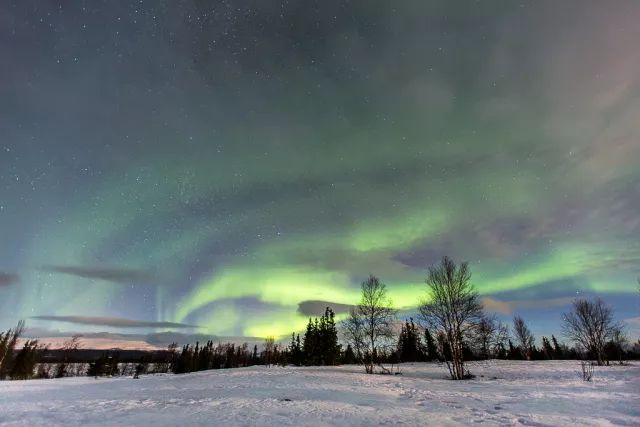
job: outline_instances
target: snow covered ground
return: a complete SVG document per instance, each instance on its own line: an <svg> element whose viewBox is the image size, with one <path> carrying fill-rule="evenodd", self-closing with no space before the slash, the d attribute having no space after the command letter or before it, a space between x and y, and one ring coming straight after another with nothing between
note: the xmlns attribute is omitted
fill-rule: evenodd
<svg viewBox="0 0 640 427"><path fill-rule="evenodd" d="M125 425L129 426L192 425L318 426L327 425L468 425L476 423L487 425L567 426L584 425L640 425L640 364L622 367L596 368L594 382L588 383L579 380L579 362L491 362L473 363L472 370L478 377L471 381L455 382L445 379L444 368L435 364L403 364L402 376L365 375L359 367L303 368L258 367L200 372L195 374L146 376L136 380L130 378L96 379L83 377L54 380L9 381L0 383L0 424L9 426L62 425Z"/></svg>

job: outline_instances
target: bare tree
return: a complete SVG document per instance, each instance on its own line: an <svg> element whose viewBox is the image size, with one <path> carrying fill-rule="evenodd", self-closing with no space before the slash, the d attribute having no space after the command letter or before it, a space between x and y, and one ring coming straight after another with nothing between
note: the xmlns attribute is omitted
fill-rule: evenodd
<svg viewBox="0 0 640 427"><path fill-rule="evenodd" d="M576 299L573 303L572 311L563 315L563 331L565 336L594 358L600 367L605 363L605 346L608 340L613 339L618 332L622 330L622 325L614 321L612 309L603 302L599 297L592 301L585 299Z"/></svg>
<svg viewBox="0 0 640 427"><path fill-rule="evenodd" d="M471 282L471 274L467 263L463 263L458 266L449 257L444 257L440 264L429 267L429 274L426 280L428 294L426 299L419 305L418 309L422 320L445 341L441 344L450 351L442 351L452 379L457 380L467 378L470 374L465 370L463 356L463 341L465 337L472 333L482 316L482 306L478 299L478 295Z"/></svg>
<svg viewBox="0 0 640 427"><path fill-rule="evenodd" d="M616 358L621 366L623 364L624 348L628 343L628 338L625 332L621 327L614 331L614 332L610 342L607 345L611 347L612 352L611 356Z"/></svg>
<svg viewBox="0 0 640 427"><path fill-rule="evenodd" d="M379 355L383 348L392 341L394 335L393 330L393 322L396 312L387 293L386 285L373 275L361 284L361 300L351 311L349 318L343 322L343 333L356 352L357 357L364 363L366 373L373 374L375 365L380 366Z"/></svg>
<svg viewBox="0 0 640 427"><path fill-rule="evenodd" d="M81 344L80 341L81 335L75 334L69 339L64 341L61 348L63 355L63 361L59 363L56 371L55 378L61 378L67 376L67 370L68 360L73 353L79 348Z"/></svg>
<svg viewBox="0 0 640 427"><path fill-rule="evenodd" d="M341 325L343 334L348 343L350 344L355 354L355 356L358 362L364 364L364 354L367 348L364 330L364 320L362 316L360 316L356 308L352 308L349 313L349 317L343 321Z"/></svg>
<svg viewBox="0 0 640 427"><path fill-rule="evenodd" d="M535 341L535 337L526 324L523 318L519 316L515 316L513 320L513 330L516 341L522 353L526 360L530 360L534 345Z"/></svg>
<svg viewBox="0 0 640 427"><path fill-rule="evenodd" d="M493 356L494 357L499 353L501 349L504 350L504 346L508 338L508 327L498 320L495 315L483 315L475 326L473 334L476 345L481 358L488 359Z"/></svg>

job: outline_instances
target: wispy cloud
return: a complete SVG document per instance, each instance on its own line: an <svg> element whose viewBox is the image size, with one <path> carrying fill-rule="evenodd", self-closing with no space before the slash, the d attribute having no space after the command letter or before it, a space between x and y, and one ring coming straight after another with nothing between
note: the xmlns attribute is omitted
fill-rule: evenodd
<svg viewBox="0 0 640 427"><path fill-rule="evenodd" d="M24 331L23 338L37 338L41 344L49 344L51 348L58 348L73 335L80 335L82 349L110 349L114 348L125 349L141 349L145 350L166 349L169 344L175 343L179 345L192 344L198 341L203 342L210 340L224 343L229 342L239 344L260 345L265 339L257 337L235 336L218 336L209 334L187 333L173 331L144 334L131 333L87 332L78 333L71 331L63 331L55 329L33 328L28 328Z"/></svg>
<svg viewBox="0 0 640 427"><path fill-rule="evenodd" d="M336 303L326 301L318 300L309 300L298 303L298 312L301 314L311 316L319 316L324 314L326 308L329 307L336 313L345 313L349 311L353 306L352 305Z"/></svg>
<svg viewBox="0 0 640 427"><path fill-rule="evenodd" d="M0 272L0 287L12 285L13 284L19 282L19 276L15 274Z"/></svg>
<svg viewBox="0 0 640 427"><path fill-rule="evenodd" d="M490 297L482 298L482 303L485 309L489 311L507 315L511 314L519 309L534 309L561 306L571 304L574 299L573 297L564 297L544 299L521 300L501 301Z"/></svg>
<svg viewBox="0 0 640 427"><path fill-rule="evenodd" d="M122 283L126 284L138 282L150 282L154 280L154 276L147 271L113 267L99 267L71 266L52 265L48 266L43 266L41 269L48 272L64 274L85 278L96 279L118 283Z"/></svg>
<svg viewBox="0 0 640 427"><path fill-rule="evenodd" d="M106 326L110 327L127 328L140 328L144 327L157 328L178 328L182 329L191 328L200 328L197 325L169 322L144 321L113 317L81 316L65 316L41 315L30 317L34 319L88 325Z"/></svg>

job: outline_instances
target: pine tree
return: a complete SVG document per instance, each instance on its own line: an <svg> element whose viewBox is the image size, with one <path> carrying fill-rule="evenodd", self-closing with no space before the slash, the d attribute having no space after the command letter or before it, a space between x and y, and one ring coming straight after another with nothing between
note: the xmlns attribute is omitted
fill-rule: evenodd
<svg viewBox="0 0 640 427"><path fill-rule="evenodd" d="M342 355L342 363L345 364L356 364L358 361L356 356L350 344L348 344L343 354Z"/></svg>
<svg viewBox="0 0 640 427"><path fill-rule="evenodd" d="M430 361L439 360L438 350L435 342L429 330L425 327L425 338L427 358Z"/></svg>
<svg viewBox="0 0 640 427"><path fill-rule="evenodd" d="M322 355L322 364L327 365L334 365L338 362L340 355L340 346L338 343L338 333L335 321L335 314L330 307L326 307L325 311L323 324L324 328L321 335Z"/></svg>
<svg viewBox="0 0 640 427"><path fill-rule="evenodd" d="M545 358L549 360L554 359L554 350L549 341L544 335L542 338L542 350Z"/></svg>
<svg viewBox="0 0 640 427"><path fill-rule="evenodd" d="M400 362L412 362L419 361L424 359L422 345L418 331L412 319L410 321L406 320L404 325L402 325L397 347L397 355Z"/></svg>
<svg viewBox="0 0 640 427"><path fill-rule="evenodd" d="M254 347L252 357L252 363L255 364L259 364L259 360L258 353L257 345L254 345Z"/></svg>
<svg viewBox="0 0 640 427"><path fill-rule="evenodd" d="M508 355L503 343L501 342L499 342L496 347L496 351L495 349L496 354L496 358L501 359L505 359L509 356Z"/></svg>
<svg viewBox="0 0 640 427"><path fill-rule="evenodd" d="M14 358L14 351L17 341L24 329L24 321L19 321L17 325L14 329L10 329L4 333L0 333L0 380L4 379L8 375L10 374L13 364Z"/></svg>
<svg viewBox="0 0 640 427"><path fill-rule="evenodd" d="M552 337L554 357L556 359L563 359L564 357L564 353L555 336L553 334Z"/></svg>
<svg viewBox="0 0 640 427"><path fill-rule="evenodd" d="M510 340L508 341L509 347L508 354L507 356L509 360L518 360L522 359L522 355L519 350L519 349L514 346L512 341Z"/></svg>
<svg viewBox="0 0 640 427"><path fill-rule="evenodd" d="M302 365L303 361L303 354L301 346L299 334L292 333L291 343L289 347L288 356L289 362L294 365L298 366Z"/></svg>
<svg viewBox="0 0 640 427"><path fill-rule="evenodd" d="M305 334L303 339L303 343L304 365L316 365L317 345L317 318L315 324L310 317Z"/></svg>
<svg viewBox="0 0 640 427"><path fill-rule="evenodd" d="M32 378L34 373L35 367L37 360L37 354L39 349L37 340L29 340L24 343L22 348L15 357L10 375L13 380L24 380Z"/></svg>

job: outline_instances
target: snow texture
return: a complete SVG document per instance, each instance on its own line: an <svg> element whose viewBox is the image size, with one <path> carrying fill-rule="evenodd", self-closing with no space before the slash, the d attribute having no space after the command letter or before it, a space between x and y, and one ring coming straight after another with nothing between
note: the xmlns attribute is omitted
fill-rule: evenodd
<svg viewBox="0 0 640 427"><path fill-rule="evenodd" d="M490 361L470 365L476 379L456 382L445 379L444 367L434 364L406 364L401 367L403 375L365 375L358 366L300 368L262 367L210 371L181 375L148 375L136 380L128 377L94 379L82 377L51 380L11 381L0 383L0 426L66 425L153 426L173 425L254 426L317 426L332 425L349 426L394 425L420 426L473 425L577 426L640 425L640 365L597 367L593 383L582 382L579 377L579 361L522 362Z"/></svg>

